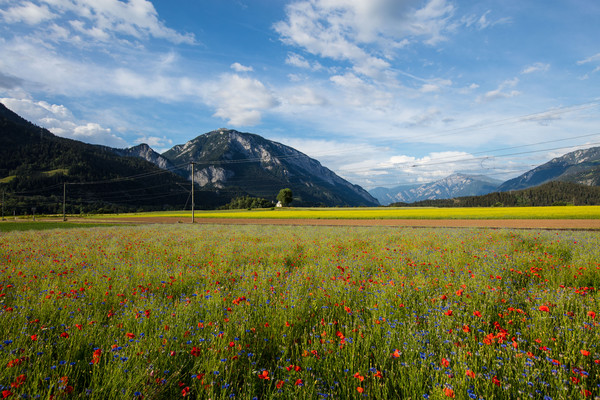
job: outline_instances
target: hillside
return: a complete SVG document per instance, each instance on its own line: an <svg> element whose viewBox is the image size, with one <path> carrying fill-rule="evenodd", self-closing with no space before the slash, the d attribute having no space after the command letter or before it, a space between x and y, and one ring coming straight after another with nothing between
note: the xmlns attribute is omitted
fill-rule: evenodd
<svg viewBox="0 0 600 400"><path fill-rule="evenodd" d="M114 149L102 146L90 145L77 141L58 137L46 130L30 123L0 104L0 135L2 142L0 149L0 189L6 192L5 213L31 213L34 206L37 213L62 213L63 183L67 183L67 213L75 213L96 211L119 212L141 210L182 209L188 201L190 189L189 182L175 174L161 169L152 163L137 157L125 157L117 155ZM225 199L210 192L200 192L196 202L200 207L211 208L227 203Z"/></svg>
<svg viewBox="0 0 600 400"><path fill-rule="evenodd" d="M469 196L450 199L426 200L413 203L394 203L389 206L400 207L406 206L417 207L489 207L502 205L503 206L543 206L573 204L576 205L600 205L600 187L594 186L589 186L570 182L554 181L532 188L524 189L516 191L504 192L495 192L480 196Z"/></svg>
<svg viewBox="0 0 600 400"><path fill-rule="evenodd" d="M226 129L220 129L200 136L184 144L175 146L161 155L173 165L186 165L176 171L182 176L191 179L191 163L195 163L194 180L205 190L236 190L258 197L274 200L281 188L290 188L294 195L293 205L300 206L374 206L379 205L378 201L362 188L341 178L315 160L292 148L266 139L258 135Z"/></svg>
<svg viewBox="0 0 600 400"><path fill-rule="evenodd" d="M500 185L498 189L500 191L517 190L536 186L551 181L560 181L576 183L592 186L596 186L600 185L600 146L587 149L574 151L553 159L552 160Z"/></svg>
<svg viewBox="0 0 600 400"><path fill-rule="evenodd" d="M0 133L3 144L0 148L0 189L6 193L5 209L7 213L31 213L34 206L37 213L62 213L63 185L67 184L67 213L112 212L124 212L142 210L191 209L191 162L195 164L194 178L196 189L195 203L197 209L212 209L225 205L235 198L251 196L274 201L278 191L289 186L294 194L294 206L373 206L379 203L363 189L344 180L315 160L287 146L267 140L257 135L222 129L200 136L161 155L144 143L125 150L88 144L55 136L51 132L30 123L0 104Z"/></svg>

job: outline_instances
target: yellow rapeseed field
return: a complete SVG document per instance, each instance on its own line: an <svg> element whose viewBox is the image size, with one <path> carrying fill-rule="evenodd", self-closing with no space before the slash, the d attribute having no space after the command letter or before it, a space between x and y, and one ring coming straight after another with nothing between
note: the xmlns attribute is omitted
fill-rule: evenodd
<svg viewBox="0 0 600 400"><path fill-rule="evenodd" d="M600 206L551 206L549 207L504 207L482 208L336 208L297 208L241 210L195 211L195 218L237 218L282 219L593 219L600 218ZM178 217L187 218L191 216L191 211L182 211L178 212L168 212L120 215L124 218L144 216L165 217Z"/></svg>

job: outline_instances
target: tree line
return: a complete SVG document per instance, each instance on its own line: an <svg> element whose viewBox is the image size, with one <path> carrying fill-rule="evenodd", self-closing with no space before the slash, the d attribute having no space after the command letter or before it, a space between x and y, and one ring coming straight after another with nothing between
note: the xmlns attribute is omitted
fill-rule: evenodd
<svg viewBox="0 0 600 400"><path fill-rule="evenodd" d="M404 203L402 202L390 204L391 207L403 207L407 206L416 207L485 207L504 206L508 207L531 206L574 205L600 205L600 187L594 186L588 186L576 183L557 181L552 181L533 188L524 189L516 191L500 192L496 192L479 196L468 196L448 199L425 200L412 203Z"/></svg>

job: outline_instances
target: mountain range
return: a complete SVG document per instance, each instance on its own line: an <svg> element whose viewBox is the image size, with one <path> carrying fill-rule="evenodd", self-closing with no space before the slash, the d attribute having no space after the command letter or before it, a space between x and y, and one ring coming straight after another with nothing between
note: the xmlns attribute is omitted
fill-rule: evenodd
<svg viewBox="0 0 600 400"><path fill-rule="evenodd" d="M382 205L388 205L394 203L415 203L430 200L438 200L462 197L482 196L490 193L516 191L535 187L554 181L573 183L588 186L600 186L600 146L586 149L573 151L549 161L519 176L504 182L481 175L454 174L435 182L418 185L405 185L392 188L377 188L370 190L371 194L378 199Z"/></svg>
<svg viewBox="0 0 600 400"><path fill-rule="evenodd" d="M216 208L241 197L259 197L273 201L281 188L290 188L294 195L293 206L373 206L485 195L494 192L512 192L556 181L592 186L600 186L600 147L574 151L556 158L513 179L503 182L481 175L454 174L432 183L373 189L369 192L343 179L317 161L292 148L257 135L224 128L209 132L160 154L146 144L123 149L87 144L74 140L58 137L46 130L30 123L0 104L0 189L9 194L8 208L28 211L35 206L42 212L57 212L61 207L63 190L68 188L70 213L95 211L118 212L141 210L191 208L191 180L196 190L196 208ZM550 186L541 193L561 189L557 186Z"/></svg>
<svg viewBox="0 0 600 400"><path fill-rule="evenodd" d="M416 185L404 185L391 188L384 188L380 187L370 190L371 195L378 199L381 204L386 205L399 202L410 203L426 200L439 199L445 199L466 196L474 196L483 195L495 191L503 182L481 175L471 175L456 173L435 182Z"/></svg>
<svg viewBox="0 0 600 400"><path fill-rule="evenodd" d="M60 208L64 185L67 184L70 212L83 212L96 211L117 212L156 209L190 209L192 167L196 194L196 208L217 208L240 196L263 197L274 201L280 189L290 188L294 195L293 205L304 206L375 206L380 204L365 190L344 180L315 160L292 148L263 138L257 135L222 129L210 132L160 154L143 144L125 150L87 144L74 140L58 137L46 130L30 123L0 104L0 188L8 194L7 207L27 212L34 206L41 212L58 212Z"/></svg>

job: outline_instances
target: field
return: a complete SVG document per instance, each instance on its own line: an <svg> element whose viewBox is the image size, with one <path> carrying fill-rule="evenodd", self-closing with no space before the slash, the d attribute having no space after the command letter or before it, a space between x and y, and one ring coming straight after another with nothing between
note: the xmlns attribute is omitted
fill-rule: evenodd
<svg viewBox="0 0 600 400"><path fill-rule="evenodd" d="M349 219L363 220L384 219L431 219L435 220L446 219L583 219L600 219L600 206L552 206L548 207L529 207L443 208L392 208L388 207L366 208L284 208L247 210L195 211L194 217L200 220L213 218L226 219ZM125 219L145 217L191 219L191 211L182 212L164 212L123 214L119 216L110 215L111 218Z"/></svg>
<svg viewBox="0 0 600 400"><path fill-rule="evenodd" d="M599 313L600 251L598 232L535 230L360 227L342 227L174 224L10 232L0 233L0 326L0 395L11 398L70 399L279 398L283 399L356 398L564 399L600 397Z"/></svg>

